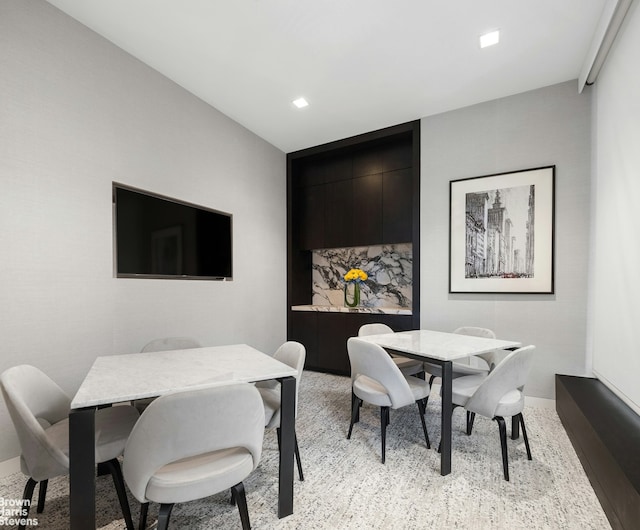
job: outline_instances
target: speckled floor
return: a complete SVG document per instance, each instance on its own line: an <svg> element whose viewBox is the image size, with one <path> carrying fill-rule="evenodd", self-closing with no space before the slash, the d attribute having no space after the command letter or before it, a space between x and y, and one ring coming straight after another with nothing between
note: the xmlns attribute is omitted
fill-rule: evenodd
<svg viewBox="0 0 640 530"><path fill-rule="evenodd" d="M610 526L555 411L551 408L528 406L524 413L533 455L533 461L527 461L523 440L509 441L511 482L503 481L497 423L478 417L471 437L464 435L464 411L458 410L454 416L453 451L453 473L443 478L439 473L439 454L425 447L416 406L393 412L388 430L386 465L380 464L379 411L369 406L364 408L351 440L345 440L349 420L350 378L305 372L302 380L297 430L305 476L304 482L295 481L294 514L279 521L276 512L277 486L277 446L274 432L266 432L261 465L245 482L252 526L256 529L485 529L606 529ZM171 529L232 529L241 527L237 509L229 504L228 492L204 500L175 506L171 519ZM68 479L62 477L50 481L44 514L30 514L38 519L38 529L66 530L68 526ZM125 528L110 477L106 476L97 479L97 524L100 529ZM26 479L19 473L0 479L0 497L8 499L20 498ZM430 398L427 414L427 425L434 448L439 440L439 396ZM154 529L157 506L150 507L149 527ZM130 498L135 522L138 515L138 503Z"/></svg>

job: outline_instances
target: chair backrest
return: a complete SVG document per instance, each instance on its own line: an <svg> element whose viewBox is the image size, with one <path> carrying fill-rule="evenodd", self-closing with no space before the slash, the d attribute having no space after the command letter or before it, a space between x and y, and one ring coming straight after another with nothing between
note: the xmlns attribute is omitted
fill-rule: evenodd
<svg viewBox="0 0 640 530"><path fill-rule="evenodd" d="M306 357L306 349L301 343L293 341L287 341L277 349L273 356L275 359L291 367L296 369L298 373L296 378L300 379L302 374Z"/></svg>
<svg viewBox="0 0 640 530"><path fill-rule="evenodd" d="M394 409L410 404L415 401L413 394L403 374L386 351L379 345L362 340L352 336L347 341L347 346L351 367L351 377L354 382L358 376L363 375L375 380L386 389Z"/></svg>
<svg viewBox="0 0 640 530"><path fill-rule="evenodd" d="M515 390L521 392L525 384L532 365L535 346L530 345L518 349L508 354L501 363L494 368L470 398L465 406L469 410L477 413L493 419L500 400L508 393Z"/></svg>
<svg viewBox="0 0 640 530"><path fill-rule="evenodd" d="M278 348L273 357L277 360L297 370L296 381L296 416L297 414L299 389L305 361L306 357L306 349L301 343L293 341L287 341Z"/></svg>
<svg viewBox="0 0 640 530"><path fill-rule="evenodd" d="M143 347L141 351L142 353L151 352L155 352L175 350L197 348L201 347L200 343L192 338L186 337L166 337L152 340Z"/></svg>
<svg viewBox="0 0 640 530"><path fill-rule="evenodd" d="M43 480L67 473L69 465L68 457L50 440L45 430L49 426L67 418L70 408L70 399L60 387L38 368L30 365L20 365L8 369L0 375L0 386L10 415L16 430L22 451L21 464L23 472L37 481Z"/></svg>
<svg viewBox="0 0 640 530"><path fill-rule="evenodd" d="M463 326L454 330L452 333L494 339L496 338L495 332L487 328L468 326ZM501 360L501 356L493 351L473 356L483 359L487 364L491 371Z"/></svg>
<svg viewBox="0 0 640 530"><path fill-rule="evenodd" d="M261 455L265 420L263 402L257 389L248 382L225 385L164 395L153 401L145 410L132 430L124 450L123 475L132 494L141 502L146 502L145 491L150 478L163 466L179 460L220 450L241 447L250 452L253 458L253 470L258 465Z"/></svg>
<svg viewBox="0 0 640 530"><path fill-rule="evenodd" d="M373 335L390 333L394 333L394 330L387 325L382 323L372 323L370 324L365 324L360 327L358 333L358 337Z"/></svg>

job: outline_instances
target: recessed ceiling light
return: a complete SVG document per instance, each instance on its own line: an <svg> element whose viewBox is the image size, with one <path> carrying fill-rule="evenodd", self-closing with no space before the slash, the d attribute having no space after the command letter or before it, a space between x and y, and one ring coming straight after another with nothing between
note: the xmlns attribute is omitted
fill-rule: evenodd
<svg viewBox="0 0 640 530"><path fill-rule="evenodd" d="M293 101L293 104L298 108L303 108L309 105L305 98L301 97Z"/></svg>
<svg viewBox="0 0 640 530"><path fill-rule="evenodd" d="M495 30L484 34L480 36L480 47L483 48L497 44L499 41L499 30Z"/></svg>

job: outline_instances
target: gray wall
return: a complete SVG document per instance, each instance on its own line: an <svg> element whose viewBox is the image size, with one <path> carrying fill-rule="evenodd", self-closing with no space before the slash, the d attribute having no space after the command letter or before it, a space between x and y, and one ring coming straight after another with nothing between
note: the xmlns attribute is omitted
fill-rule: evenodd
<svg viewBox="0 0 640 530"><path fill-rule="evenodd" d="M1 0L0 5L0 253L0 371L17 363L31 363L48 372L68 393L74 393L96 356L137 351L152 338L169 335L191 335L206 345L244 342L270 352L286 339L286 231L285 154L43 1ZM234 214L234 281L227 282L114 279L113 273L111 184L113 180ZM0 406L0 462L19 454L18 445L3 402Z"/></svg>
<svg viewBox="0 0 640 530"><path fill-rule="evenodd" d="M595 134L594 138L593 221L592 262L589 333L594 373L635 410L640 415L640 349L638 345L638 325L640 321L640 277L638 273L640 260L640 217L637 212L640 193L640 72L637 66L640 47L640 3L635 2L628 13L622 29L595 84L594 111Z"/></svg>
<svg viewBox="0 0 640 530"><path fill-rule="evenodd" d="M527 395L554 398L554 373L584 374L589 370L585 366L590 188L590 93L577 93L577 82L572 81L422 119L421 212L421 327L449 331L464 324L491 328L501 337L537 345L536 361L526 390ZM555 227L555 295L448 294L449 181L464 178L556 164Z"/></svg>

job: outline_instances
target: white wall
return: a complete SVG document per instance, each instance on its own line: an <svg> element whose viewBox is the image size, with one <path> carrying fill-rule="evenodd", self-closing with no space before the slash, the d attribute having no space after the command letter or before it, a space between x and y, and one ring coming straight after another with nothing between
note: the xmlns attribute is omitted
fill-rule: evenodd
<svg viewBox="0 0 640 530"><path fill-rule="evenodd" d="M96 356L137 351L149 340L161 335L193 335L205 345L244 342L270 352L286 339L286 185L285 154L43 1L3 0L0 4L0 251L0 371L16 363L31 363L41 368L73 395ZM111 184L113 180L234 214L234 281L228 282L114 279L113 271ZM20 452L3 402L0 406L0 462Z"/></svg>
<svg viewBox="0 0 640 530"><path fill-rule="evenodd" d="M594 212L593 243L591 255L592 273L592 291L590 299L590 333L594 373L640 414L640 342L638 338L640 319L640 217L638 200L640 196L640 74L637 66L640 49L640 9L636 1L628 13L620 33L595 84L594 111L594 175L593 194Z"/></svg>
<svg viewBox="0 0 640 530"><path fill-rule="evenodd" d="M492 328L500 338L512 339L537 346L536 361L525 392L532 396L554 398L554 373L585 375L588 239L590 192L590 90L578 95L577 82L572 81L421 119L421 327L449 331L463 324ZM556 165L555 226L555 295L448 294L449 181L453 180L543 166Z"/></svg>

